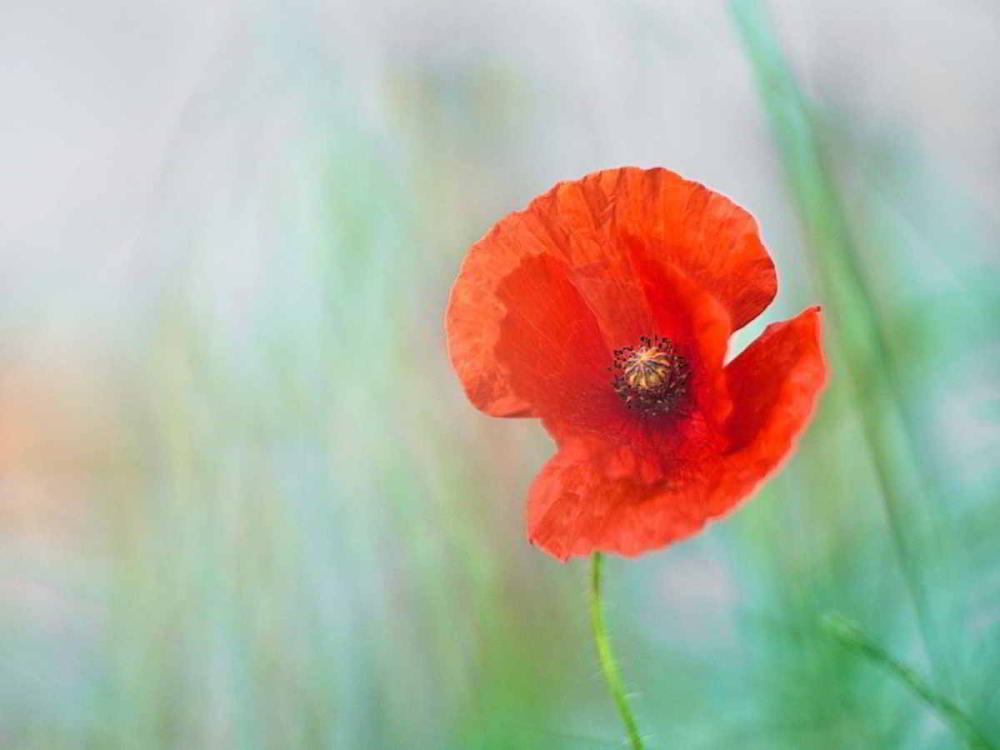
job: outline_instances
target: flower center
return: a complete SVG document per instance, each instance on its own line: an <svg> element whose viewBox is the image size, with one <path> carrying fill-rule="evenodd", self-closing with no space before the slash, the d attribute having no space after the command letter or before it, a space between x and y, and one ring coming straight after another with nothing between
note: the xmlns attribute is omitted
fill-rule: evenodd
<svg viewBox="0 0 1000 750"><path fill-rule="evenodd" d="M615 350L611 370L615 376L612 382L613 388L628 408L650 416L665 414L674 410L686 394L689 375L688 361L678 353L670 340L660 336L649 337L643 336L638 345Z"/></svg>

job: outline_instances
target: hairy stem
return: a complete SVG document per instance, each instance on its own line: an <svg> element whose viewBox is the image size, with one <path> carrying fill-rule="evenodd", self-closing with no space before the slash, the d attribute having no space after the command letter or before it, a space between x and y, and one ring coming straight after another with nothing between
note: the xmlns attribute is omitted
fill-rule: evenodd
<svg viewBox="0 0 1000 750"><path fill-rule="evenodd" d="M620 672L612 650L604 616L601 584L603 559L601 553L594 552L592 559L589 594L591 624L599 662L608 687L625 727L632 750L644 750L635 717L629 705L627 696Z"/></svg>

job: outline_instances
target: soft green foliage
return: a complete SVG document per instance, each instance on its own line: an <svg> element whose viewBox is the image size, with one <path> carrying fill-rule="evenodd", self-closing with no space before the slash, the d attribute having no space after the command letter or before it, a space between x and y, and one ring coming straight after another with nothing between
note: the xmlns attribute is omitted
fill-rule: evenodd
<svg viewBox="0 0 1000 750"><path fill-rule="evenodd" d="M446 360L441 314L464 249L495 220L558 180L621 163L664 164L730 194L756 214L782 275L780 299L748 333L818 300L825 307L833 377L815 422L789 464L755 499L696 538L634 561L604 559L605 618L646 746L682 750L945 750L962 747L964 726L973 727L982 747L1000 745L1000 486L996 392L998 294L987 231L996 221L977 208L972 189L906 136L917 124L892 120L892 138L880 138L855 113L869 111L842 80L800 87L777 33L757 3L740 0L728 15L693 3L529 4L516 13L487 4L419 4L419 13L353 3L335 13L321 4L249 4L235 14L173 126L143 225L126 239L134 262L116 283L97 284L113 263L37 280L26 269L0 303L0 747L21 749L134 748L335 748L339 750L548 750L622 747L622 731L588 632L586 561L559 565L525 543L521 516L525 489L551 447L537 423L490 420L468 406Z"/></svg>

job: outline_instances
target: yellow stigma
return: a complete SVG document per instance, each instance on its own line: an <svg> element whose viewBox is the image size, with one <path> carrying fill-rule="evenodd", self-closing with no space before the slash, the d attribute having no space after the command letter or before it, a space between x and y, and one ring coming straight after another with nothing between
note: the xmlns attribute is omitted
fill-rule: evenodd
<svg viewBox="0 0 1000 750"><path fill-rule="evenodd" d="M643 336L637 346L625 347L614 352L613 366L609 369L616 374L612 382L612 387L628 408L649 416L655 416L675 411L681 406L687 393L689 370L688 361L678 353L670 340L661 336L649 337Z"/></svg>
<svg viewBox="0 0 1000 750"><path fill-rule="evenodd" d="M654 346L643 346L635 350L624 364L623 373L625 381L630 387L640 390L653 390L662 386L670 380L674 363L670 355Z"/></svg>

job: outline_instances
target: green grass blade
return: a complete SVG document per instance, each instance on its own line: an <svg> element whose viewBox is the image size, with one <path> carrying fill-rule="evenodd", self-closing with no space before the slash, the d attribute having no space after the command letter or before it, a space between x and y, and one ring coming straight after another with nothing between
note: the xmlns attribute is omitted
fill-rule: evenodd
<svg viewBox="0 0 1000 750"><path fill-rule="evenodd" d="M822 618L822 627L825 633L847 648L885 670L925 703L962 739L970 750L994 750L995 746L986 739L969 718L957 705L934 690L912 669L896 660L876 642L866 634L858 624L838 613L829 613Z"/></svg>
<svg viewBox="0 0 1000 750"><path fill-rule="evenodd" d="M755 0L731 0L730 9L752 67L769 118L790 191L822 286L835 336L830 346L844 361L848 385L859 405L862 427L878 481L892 543L913 604L921 636L936 679L947 683L950 671L941 629L936 624L926 592L925 574L918 562L917 540L926 545L934 540L918 516L929 511L924 489L905 428L893 363L871 294L862 275L842 201L824 157L808 105L761 8Z"/></svg>

